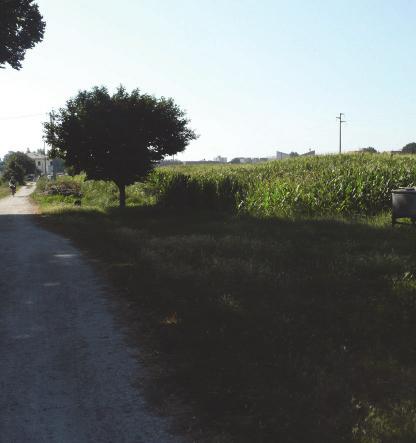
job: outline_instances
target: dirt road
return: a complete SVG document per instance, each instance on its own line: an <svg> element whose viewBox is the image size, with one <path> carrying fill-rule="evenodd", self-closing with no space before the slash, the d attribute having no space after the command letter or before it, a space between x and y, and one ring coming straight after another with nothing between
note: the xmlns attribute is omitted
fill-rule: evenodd
<svg viewBox="0 0 416 443"><path fill-rule="evenodd" d="M37 226L31 215L33 209L27 197L32 189L23 187L15 196L0 200L0 443L54 442L58 443L111 442L178 442L169 433L167 420L150 414L141 395L131 384L140 375L141 370L114 323L105 290L88 263L70 242Z"/></svg>

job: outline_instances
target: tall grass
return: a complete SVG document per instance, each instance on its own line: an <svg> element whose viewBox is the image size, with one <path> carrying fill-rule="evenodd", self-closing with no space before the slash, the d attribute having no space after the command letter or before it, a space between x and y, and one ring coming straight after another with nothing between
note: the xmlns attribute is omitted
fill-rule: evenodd
<svg viewBox="0 0 416 443"><path fill-rule="evenodd" d="M391 190L398 187L416 185L416 156L392 156L388 154L348 154L288 159L255 165L204 166L194 167L181 166L158 168L149 179L160 203L168 206L243 211L251 214L264 216L374 214L390 208Z"/></svg>
<svg viewBox="0 0 416 443"><path fill-rule="evenodd" d="M119 192L117 186L112 182L93 180L86 180L84 173L73 177L69 176L60 176L54 181L49 181L45 178L40 178L37 183L37 194L42 196L37 200L40 202L54 203L60 205L74 204L76 200L82 199L82 205L90 207L94 207L105 208L118 206L119 202ZM154 198L146 183L136 183L126 188L126 202L128 206L134 206L148 204L154 202ZM51 189L53 189L54 193L50 193ZM73 195L67 195L68 191Z"/></svg>
<svg viewBox="0 0 416 443"><path fill-rule="evenodd" d="M392 189L416 185L416 156L408 155L392 156L388 154L348 154L288 159L253 165L226 165L174 166L158 168L152 172L145 183L137 183L127 188L127 206L135 206L157 202L161 205L181 209L187 208L205 210L217 210L229 212L240 212L257 216L325 216L358 214L371 215L390 209ZM118 189L114 183L101 181L85 181L85 176L58 178L57 185L73 187L81 191L83 205L105 208L118 205ZM62 195L51 198L62 203L73 203L74 197L63 197ZM41 181L38 185L38 190L42 192L45 186Z"/></svg>

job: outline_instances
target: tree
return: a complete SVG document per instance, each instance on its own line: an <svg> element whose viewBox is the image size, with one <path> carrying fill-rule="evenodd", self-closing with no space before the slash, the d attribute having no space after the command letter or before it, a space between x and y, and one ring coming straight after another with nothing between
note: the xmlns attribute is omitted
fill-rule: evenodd
<svg viewBox="0 0 416 443"><path fill-rule="evenodd" d="M45 27L45 23L42 16L39 11L38 5L31 0L0 0L0 68L4 68L6 63L13 68L18 70L22 67L21 63L24 58L26 50L32 48L43 39Z"/></svg>
<svg viewBox="0 0 416 443"><path fill-rule="evenodd" d="M413 142L406 145L402 148L402 152L404 153L411 154L415 154L416 152L416 143L414 142Z"/></svg>
<svg viewBox="0 0 416 443"><path fill-rule="evenodd" d="M65 163L62 159L58 158L54 158L52 161L52 167L54 174L59 173L64 173L65 171Z"/></svg>
<svg viewBox="0 0 416 443"><path fill-rule="evenodd" d="M10 152L4 157L4 161L3 178L8 181L12 176L16 179L19 184L24 184L24 179L26 175L35 173L36 169L35 161L22 152Z"/></svg>
<svg viewBox="0 0 416 443"><path fill-rule="evenodd" d="M373 147L365 147L367 148L362 148L360 151L364 153L372 153L374 154L379 152Z"/></svg>
<svg viewBox="0 0 416 443"><path fill-rule="evenodd" d="M289 156L292 157L297 157L300 155L296 152L292 152L294 151L290 152Z"/></svg>
<svg viewBox="0 0 416 443"><path fill-rule="evenodd" d="M137 88L129 94L121 85L112 96L105 87L96 87L89 91L80 91L77 96L69 100L49 122L44 124L45 130L45 139L51 148L49 156L62 158L67 166L72 167L76 173L85 172L87 179L113 181L117 185L120 195L120 207L125 207L125 187L144 178L165 156L170 156L184 150L190 141L197 138L196 133L187 127L189 122L184 113L171 98L159 98L146 94L141 94Z"/></svg>

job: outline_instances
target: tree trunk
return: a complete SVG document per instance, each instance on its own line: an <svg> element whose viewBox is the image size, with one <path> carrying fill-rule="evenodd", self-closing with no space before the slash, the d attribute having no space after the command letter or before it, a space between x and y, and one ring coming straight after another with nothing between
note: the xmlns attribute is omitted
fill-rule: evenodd
<svg viewBox="0 0 416 443"><path fill-rule="evenodd" d="M119 207L121 208L125 208L126 204L126 199L125 184L117 184L117 185L119 189Z"/></svg>

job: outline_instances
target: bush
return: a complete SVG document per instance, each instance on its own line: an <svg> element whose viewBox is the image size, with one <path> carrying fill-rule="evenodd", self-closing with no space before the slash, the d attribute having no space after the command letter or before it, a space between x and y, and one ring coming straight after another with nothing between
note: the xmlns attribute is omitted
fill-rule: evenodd
<svg viewBox="0 0 416 443"><path fill-rule="evenodd" d="M93 206L103 208L118 206L119 202L118 197L118 190L115 184L111 182L89 180L85 180L85 174L73 176L63 176L59 177L54 181L50 181L43 177L39 178L37 185L37 194L48 197L45 201L49 203L55 202L60 204L65 203L73 204L75 200L82 199L82 204L86 206ZM128 206L148 204L154 202L154 198L148 184L136 183L126 188L126 201Z"/></svg>
<svg viewBox="0 0 416 443"><path fill-rule="evenodd" d="M40 184L39 182L38 190L42 187L44 188L42 192L46 195L57 195L66 196L82 197L81 187L81 183L71 178L64 177L60 177L57 181L48 181L44 178Z"/></svg>

